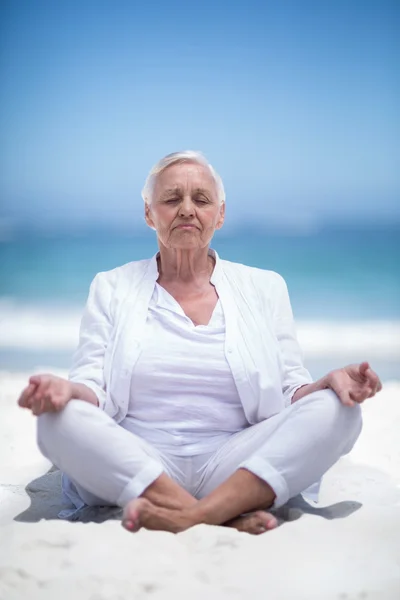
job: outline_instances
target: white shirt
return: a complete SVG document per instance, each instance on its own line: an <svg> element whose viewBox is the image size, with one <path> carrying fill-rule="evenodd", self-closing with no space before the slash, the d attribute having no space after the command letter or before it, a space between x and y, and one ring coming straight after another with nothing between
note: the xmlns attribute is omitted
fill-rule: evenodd
<svg viewBox="0 0 400 600"><path fill-rule="evenodd" d="M291 404L292 396L299 387L313 381L302 362L302 353L297 340L289 296L284 279L277 273L221 260L215 251L210 250L216 262L210 281L215 286L225 317L225 354L248 422L252 425L279 412ZM69 379L84 384L94 391L102 409L119 423L126 417L129 408L131 376L144 344L148 309L158 277L157 254L150 259L132 262L107 272L98 273L92 283L81 323L79 343L72 360Z"/></svg>
<svg viewBox="0 0 400 600"><path fill-rule="evenodd" d="M195 326L176 300L162 287L156 283L149 306L141 353L132 372L128 413L121 425L161 450L170 454L192 456L213 451L232 435L249 425L228 363L225 356L225 319L220 301L218 301L208 325Z"/></svg>
<svg viewBox="0 0 400 600"><path fill-rule="evenodd" d="M278 273L220 259L217 253L210 249L210 254L215 258L215 266L210 281L215 286L225 317L225 357L228 363L248 422L254 424L280 412L290 405L294 394L298 388L313 381L311 375L303 365L303 356L298 341L286 283ZM149 305L159 276L156 253L151 259L131 262L106 272L98 273L92 282L81 322L78 346L73 356L69 377L71 381L82 383L94 391L103 410L119 424L124 420L129 410L132 373L140 356L144 342Z"/></svg>

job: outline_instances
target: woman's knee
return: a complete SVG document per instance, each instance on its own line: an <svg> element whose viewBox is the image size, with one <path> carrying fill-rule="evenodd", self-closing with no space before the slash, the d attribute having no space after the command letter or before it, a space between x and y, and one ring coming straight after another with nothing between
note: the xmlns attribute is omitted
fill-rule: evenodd
<svg viewBox="0 0 400 600"><path fill-rule="evenodd" d="M48 458L53 444L62 437L68 436L68 432L73 430L82 418L83 414L86 414L93 407L86 402L79 400L71 400L60 412L50 412L44 413L37 417L37 443L42 453Z"/></svg>
<svg viewBox="0 0 400 600"><path fill-rule="evenodd" d="M360 404L356 404L353 406L343 406L346 411L345 416L345 423L347 430L348 438L346 447L344 453L349 453L353 447L359 436L362 430L362 410Z"/></svg>
<svg viewBox="0 0 400 600"><path fill-rule="evenodd" d="M353 406L348 406L343 404L337 394L332 389L325 389L317 393L320 399L322 409L329 421L333 420L333 425L335 429L340 434L341 440L345 439L347 443L345 453L349 452L360 435L362 428L362 414L361 407L358 403Z"/></svg>

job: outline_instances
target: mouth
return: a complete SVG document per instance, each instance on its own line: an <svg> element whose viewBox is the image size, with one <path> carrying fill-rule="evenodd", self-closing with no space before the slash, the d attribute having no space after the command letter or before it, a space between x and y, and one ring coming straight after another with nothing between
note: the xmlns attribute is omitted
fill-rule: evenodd
<svg viewBox="0 0 400 600"><path fill-rule="evenodd" d="M191 224L183 224L176 226L175 229L186 229L188 230L193 229L197 229L197 227L195 225Z"/></svg>

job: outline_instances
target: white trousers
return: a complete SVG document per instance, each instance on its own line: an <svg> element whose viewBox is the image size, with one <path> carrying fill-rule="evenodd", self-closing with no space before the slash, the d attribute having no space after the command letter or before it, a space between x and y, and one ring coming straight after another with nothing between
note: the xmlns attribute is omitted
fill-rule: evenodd
<svg viewBox="0 0 400 600"><path fill-rule="evenodd" d="M343 455L351 450L362 429L361 409L359 405L352 407L343 406L333 391L323 390L308 395L276 415L233 435L213 453L191 457L163 454L142 439L123 428L97 407L80 400L71 400L60 413L46 413L38 417L38 444L41 452L72 480L81 499L88 505L117 505L123 507L132 499L141 495L164 472L199 500L215 489L239 468L245 468L269 484L277 495L272 508L278 508L313 484Z"/></svg>

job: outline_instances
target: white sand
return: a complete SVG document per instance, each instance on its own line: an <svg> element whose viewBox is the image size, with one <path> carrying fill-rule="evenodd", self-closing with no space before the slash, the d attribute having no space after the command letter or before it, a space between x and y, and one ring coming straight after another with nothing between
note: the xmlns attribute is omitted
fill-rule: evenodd
<svg viewBox="0 0 400 600"><path fill-rule="evenodd" d="M59 474L55 472L45 475L51 466L40 454L35 445L35 418L16 406L16 400L29 376L0 373L0 600L28 599L69 600L117 600L150 598L154 600L217 600L232 599L261 600L400 599L400 382L387 382L379 396L364 405L364 430L352 453L332 468L324 478L320 505L315 509L296 498L282 513L285 522L277 530L255 537L222 527L199 526L178 535L161 532L140 531L137 535L124 532L117 519L101 523L70 523L54 519L60 507Z"/></svg>

